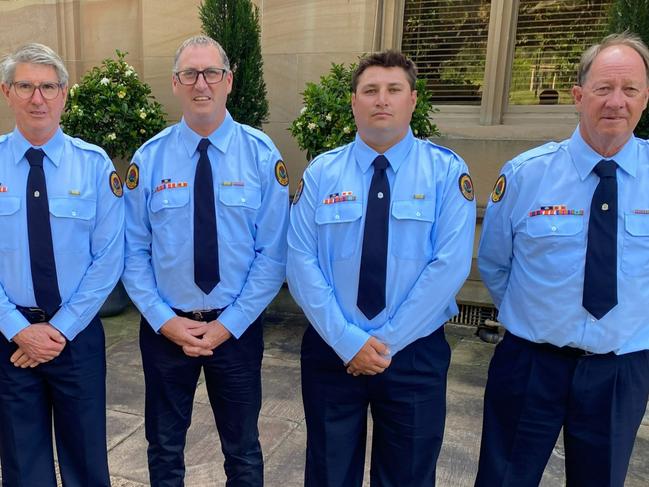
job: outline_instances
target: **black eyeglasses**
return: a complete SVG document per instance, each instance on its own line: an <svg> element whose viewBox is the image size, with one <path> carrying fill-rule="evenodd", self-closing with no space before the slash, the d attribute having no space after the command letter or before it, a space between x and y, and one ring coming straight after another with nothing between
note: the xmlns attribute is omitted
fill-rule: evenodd
<svg viewBox="0 0 649 487"><path fill-rule="evenodd" d="M14 81L12 84L18 97L26 100L31 99L35 91L38 90L43 98L47 100L52 100L57 98L62 87L61 83L49 82L45 82L38 85L25 81Z"/></svg>
<svg viewBox="0 0 649 487"><path fill-rule="evenodd" d="M185 85L194 85L197 81L199 75L203 75L204 80L208 84L217 84L223 80L228 70L223 68L209 68L202 70L188 69L176 72L175 75L180 84Z"/></svg>

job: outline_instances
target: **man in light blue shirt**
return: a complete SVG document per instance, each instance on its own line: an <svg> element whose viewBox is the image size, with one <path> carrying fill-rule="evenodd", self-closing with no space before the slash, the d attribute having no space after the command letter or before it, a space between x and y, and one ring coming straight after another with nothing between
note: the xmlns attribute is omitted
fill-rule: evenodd
<svg viewBox="0 0 649 487"><path fill-rule="evenodd" d="M443 333L443 323L459 311L454 300L470 269L475 219L474 193L466 165L455 153L424 140L415 139L409 126L416 100L414 63L398 52L390 51L363 58L352 79L352 106L358 131L355 142L318 156L306 170L297 190L291 212L287 274L290 291L311 322L302 343L302 388L307 426L307 450L305 481L306 486L362 486L368 405L372 407L373 431L371 485L432 486L444 429L446 374L451 353Z"/></svg>
<svg viewBox="0 0 649 487"><path fill-rule="evenodd" d="M226 54L218 43L203 35L185 40L176 53L171 87L183 110L183 119L152 138L137 151L126 175L126 256L123 283L142 315L140 340L146 387L145 421L151 486L182 486L185 471L183 451L199 374L203 370L225 458L228 486L258 486L263 484L263 464L257 425L261 402L262 312L278 291L285 277L286 243L285 235L288 222L288 176L280 155L270 139L260 131L234 121L225 108L233 77Z"/></svg>
<svg viewBox="0 0 649 487"><path fill-rule="evenodd" d="M109 486L106 444L105 384L106 371L103 328L96 314L122 272L124 211L121 182L105 152L98 147L64 134L58 126L67 95L68 74L60 57L49 48L40 44L28 44L10 54L1 65L2 92L15 117L16 127L12 133L0 137L0 223L3 229L0 247L0 451L3 485L56 487L52 441L52 419L56 438L58 463L64 485Z"/></svg>
<svg viewBox="0 0 649 487"><path fill-rule="evenodd" d="M484 221L479 252L479 269L499 311L499 321L508 329L491 362L485 396L483 433L477 486L537 486L562 426L564 434L567 485L623 486L637 430L645 412L649 387L649 319L646 312L649 301L649 143L632 135L649 97L649 50L637 37L617 34L584 52L573 94L581 122L569 140L550 143L520 155L505 165L492 193Z"/></svg>

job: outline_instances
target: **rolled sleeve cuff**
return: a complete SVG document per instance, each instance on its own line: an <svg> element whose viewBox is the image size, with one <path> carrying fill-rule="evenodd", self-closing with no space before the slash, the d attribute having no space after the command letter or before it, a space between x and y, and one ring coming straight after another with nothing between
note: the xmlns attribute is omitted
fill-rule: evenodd
<svg viewBox="0 0 649 487"><path fill-rule="evenodd" d="M249 326L251 322L242 312L232 306L229 306L219 315L218 320L236 339L239 339Z"/></svg>
<svg viewBox="0 0 649 487"><path fill-rule="evenodd" d="M63 334L68 341L72 341L87 325L82 323L78 317L68 308L64 306L50 319L50 324L62 334Z"/></svg>
<svg viewBox="0 0 649 487"><path fill-rule="evenodd" d="M29 321L16 309L14 309L2 317L2 325L0 330L8 341L11 341L15 335L30 325Z"/></svg>
<svg viewBox="0 0 649 487"><path fill-rule="evenodd" d="M147 321L153 330L158 334L160 329L168 320L177 316L171 308L171 307L164 303L153 306L143 313Z"/></svg>
<svg viewBox="0 0 649 487"><path fill-rule="evenodd" d="M360 328L352 324L348 324L341 338L332 347L345 364L349 363L365 344L370 337L369 334Z"/></svg>

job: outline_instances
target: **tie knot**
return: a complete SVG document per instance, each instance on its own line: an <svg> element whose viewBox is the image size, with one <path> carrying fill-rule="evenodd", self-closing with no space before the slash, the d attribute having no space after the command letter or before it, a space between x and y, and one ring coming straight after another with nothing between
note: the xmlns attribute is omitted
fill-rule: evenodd
<svg viewBox="0 0 649 487"><path fill-rule="evenodd" d="M383 155L380 155L375 158L373 162L374 170L384 170L388 167L389 163L388 159Z"/></svg>
<svg viewBox="0 0 649 487"><path fill-rule="evenodd" d="M601 178L615 178L616 174L617 167L617 163L612 160L602 160L594 167L594 172Z"/></svg>
<svg viewBox="0 0 649 487"><path fill-rule="evenodd" d="M198 145L197 150L202 153L207 151L208 147L209 147L210 143L209 139L205 138L204 138L202 139L201 139Z"/></svg>
<svg viewBox="0 0 649 487"><path fill-rule="evenodd" d="M30 166L35 166L42 167L43 165L44 153L42 149L36 149L32 147L26 151L25 156L29 162Z"/></svg>

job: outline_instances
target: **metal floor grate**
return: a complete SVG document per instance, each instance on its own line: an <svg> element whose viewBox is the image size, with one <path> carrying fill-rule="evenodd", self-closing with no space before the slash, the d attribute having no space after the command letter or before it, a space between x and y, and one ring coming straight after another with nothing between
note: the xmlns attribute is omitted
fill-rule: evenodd
<svg viewBox="0 0 649 487"><path fill-rule="evenodd" d="M464 325L475 327L482 325L484 325L486 320L490 320L495 321L497 316L497 311L494 307L470 305L466 304L458 304L459 313L450 319L449 323Z"/></svg>

